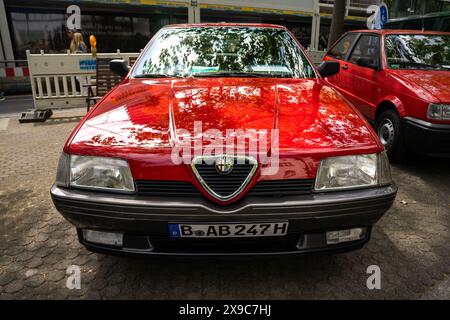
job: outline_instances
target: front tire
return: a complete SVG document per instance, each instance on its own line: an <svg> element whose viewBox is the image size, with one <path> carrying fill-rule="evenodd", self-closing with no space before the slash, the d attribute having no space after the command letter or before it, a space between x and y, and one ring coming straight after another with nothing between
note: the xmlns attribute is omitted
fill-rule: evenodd
<svg viewBox="0 0 450 320"><path fill-rule="evenodd" d="M391 162L398 162L402 161L405 157L406 153L406 148L404 144L403 129L402 124L400 118L395 110L387 110L382 113L378 118L376 122L376 130L377 134L385 148L387 154Z"/></svg>

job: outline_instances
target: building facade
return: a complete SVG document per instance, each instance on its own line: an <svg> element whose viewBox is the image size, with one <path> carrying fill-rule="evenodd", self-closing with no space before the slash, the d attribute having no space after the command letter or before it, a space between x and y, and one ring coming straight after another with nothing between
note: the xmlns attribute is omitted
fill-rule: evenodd
<svg viewBox="0 0 450 320"><path fill-rule="evenodd" d="M400 18L404 18L413 16L426 15L431 13L446 12L450 11L450 1L446 0L388 0L387 3L390 10L390 17L394 19Z"/></svg>
<svg viewBox="0 0 450 320"><path fill-rule="evenodd" d="M57 0L0 0L0 25L1 29L0 60L16 60L25 59L27 50L36 53L42 50L47 53L58 53L68 51L70 40L68 34L67 21L76 11L70 10L70 6L76 5L80 10L79 30L84 35L86 43L89 35L96 35L98 52L114 52L118 49L125 52L138 52L161 27L168 24L208 22L240 22L271 23L284 25L295 35L304 46L322 50L326 47L331 19L333 0L245 0L241 1L227 0L79 0L75 1ZM364 28L368 14L366 10L369 5L378 4L378 0L349 0L346 19L346 30Z"/></svg>
<svg viewBox="0 0 450 320"><path fill-rule="evenodd" d="M391 29L428 30L441 31L450 32L450 0L389 0L390 17L391 17L385 27Z"/></svg>

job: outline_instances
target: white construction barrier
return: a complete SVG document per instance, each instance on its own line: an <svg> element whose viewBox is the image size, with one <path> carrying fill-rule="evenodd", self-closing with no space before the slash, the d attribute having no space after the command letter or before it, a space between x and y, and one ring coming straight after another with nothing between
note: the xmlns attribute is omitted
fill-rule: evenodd
<svg viewBox="0 0 450 320"><path fill-rule="evenodd" d="M27 50L27 55L28 65L35 110L60 108L79 107L86 107L87 88L82 86L85 84L91 84L96 74L96 59L90 54L72 54L68 52L65 54L45 54L42 50L40 54L32 54ZM115 53L101 53L97 54L98 58L119 58L128 61L130 57L138 57L140 53L121 53L119 50Z"/></svg>
<svg viewBox="0 0 450 320"><path fill-rule="evenodd" d="M308 55L313 63L316 65L319 65L322 61L326 53L326 51L308 50L307 51Z"/></svg>

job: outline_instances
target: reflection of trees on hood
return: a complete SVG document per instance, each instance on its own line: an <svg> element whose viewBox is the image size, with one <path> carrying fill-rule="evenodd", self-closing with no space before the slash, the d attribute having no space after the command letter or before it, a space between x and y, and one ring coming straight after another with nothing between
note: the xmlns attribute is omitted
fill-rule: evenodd
<svg viewBox="0 0 450 320"><path fill-rule="evenodd" d="M162 33L149 50L140 74L153 74L185 75L191 71L192 67L215 68L221 71L252 71L249 66L283 66L293 73L295 77L302 77L311 76L311 70L307 69L308 64L300 50L291 37L285 30L264 28L242 28L201 27L197 28L177 28L169 29Z"/></svg>

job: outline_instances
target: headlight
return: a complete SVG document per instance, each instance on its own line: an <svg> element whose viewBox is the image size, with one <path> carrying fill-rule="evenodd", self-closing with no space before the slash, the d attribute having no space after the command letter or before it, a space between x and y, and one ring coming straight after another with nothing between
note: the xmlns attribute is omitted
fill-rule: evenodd
<svg viewBox="0 0 450 320"><path fill-rule="evenodd" d="M113 158L69 155L63 153L59 162L56 181L57 185L66 187L70 186L82 188L96 189L116 191L127 192L135 192L134 183L129 166L127 161Z"/></svg>
<svg viewBox="0 0 450 320"><path fill-rule="evenodd" d="M427 112L427 116L429 119L438 120L450 120L450 105L433 104L429 104Z"/></svg>
<svg viewBox="0 0 450 320"><path fill-rule="evenodd" d="M315 190L320 191L326 191L346 189L353 189L374 186L388 185L392 182L389 163L385 152L378 154L359 155L347 156L342 156L323 159L320 164L315 185Z"/></svg>

